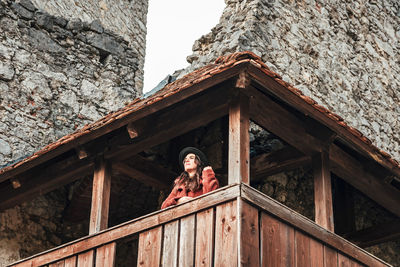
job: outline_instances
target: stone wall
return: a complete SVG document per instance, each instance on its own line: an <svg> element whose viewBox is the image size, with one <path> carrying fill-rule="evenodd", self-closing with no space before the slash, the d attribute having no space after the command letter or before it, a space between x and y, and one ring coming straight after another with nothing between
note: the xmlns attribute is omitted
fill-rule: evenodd
<svg viewBox="0 0 400 267"><path fill-rule="evenodd" d="M314 0L295 1L287 0L250 0L246 1L226 0L227 5L218 24L208 33L194 43L193 52L187 59L191 65L188 72L211 61L224 54L239 51L250 50L260 56L271 69L282 75L284 80L299 88L306 94L342 117L352 126L358 129L373 141L376 146L388 152L399 161L400 159L400 5L398 0L369 1L362 0L350 1L340 0L336 1Z"/></svg>
<svg viewBox="0 0 400 267"><path fill-rule="evenodd" d="M143 73L145 54L145 48L146 44L148 0L122 0L118 1L108 0L87 0L83 1L65 0L31 0L37 7L53 15L68 18L79 19L85 22L89 23L95 20L99 20L106 30L113 32L123 37L123 39L129 42L129 46L138 56L138 68L135 72L135 87L138 92L142 92L143 86Z"/></svg>
<svg viewBox="0 0 400 267"><path fill-rule="evenodd" d="M35 8L31 2L25 0L20 3L0 0L0 155L0 166L28 155L46 145L88 123L98 119L108 113L122 107L141 93L135 89L136 72L139 68L139 56L125 40L104 28L100 22L96 20L90 23L74 20L67 20L62 17L56 17Z"/></svg>
<svg viewBox="0 0 400 267"><path fill-rule="evenodd" d="M219 56L232 52L249 50L262 57L263 61L273 70L282 75L284 80L299 88L306 94L342 117L352 126L358 129L370 139L378 147L390 153L393 158L400 160L400 2L395 0L367 1L363 0L347 1L305 0L301 1L285 0L225 0L226 6L218 24L208 33L195 42L193 46L193 54L188 56L187 61L192 64L180 76L214 60ZM312 173L304 168L299 170L267 177L255 187L313 220L313 188ZM356 210L376 210L372 213L356 212L357 230L380 223L384 219L392 220L393 216L360 193L357 195ZM399 252L400 241L383 243L366 249L395 266L400 266ZM263 142L264 135L254 132L253 146Z"/></svg>

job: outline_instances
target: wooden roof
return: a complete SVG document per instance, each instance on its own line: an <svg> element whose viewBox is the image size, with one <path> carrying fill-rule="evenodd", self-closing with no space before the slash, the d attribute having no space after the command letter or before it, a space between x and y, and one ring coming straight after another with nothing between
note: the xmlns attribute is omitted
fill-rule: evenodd
<svg viewBox="0 0 400 267"><path fill-rule="evenodd" d="M210 121L206 116L214 117L226 114L227 107L230 95L218 91L217 87L225 86L229 91L231 87L238 88L246 93L248 87L252 88L250 93L258 101L271 99L267 95L279 102L278 109L283 105L288 108L310 118L330 131L335 134L335 139L339 140L345 146L380 166L391 174L400 177L400 164L387 153L374 146L371 141L356 129L350 126L339 116L328 110L309 97L304 95L300 90L283 81L281 77L272 71L254 54L250 52L239 52L226 56L220 57L213 63L197 70L172 83L145 99L136 99L122 109L112 113L93 123L85 126L81 129L56 141L30 156L12 165L0 170L0 182L23 175L32 169L52 161L56 162L56 158L69 153L82 146L102 137L125 128L134 122L140 128L148 135L158 137L157 141L164 140L161 133L155 133L156 128L148 126L149 122L154 122L154 126L159 122L162 129L167 130L171 122L164 122L170 116L175 116L176 112L170 108L187 102L186 109L197 108L199 113L206 111L198 124L178 126L180 132L184 132ZM131 155L154 143L141 140L141 145L121 144L114 148L107 148L104 154L107 159L121 159L122 155L127 152ZM79 173L93 167L92 159L84 159L70 170L70 176L75 176ZM340 168L346 164L347 156L339 146L332 151L337 159L345 158L339 164ZM313 147L317 139L311 137L308 142L299 145L303 152ZM261 116L256 114L261 126L269 124ZM391 207L400 206L397 200L388 200ZM290 142L297 143L298 137L288 136ZM36 182L31 181L29 187L35 187L40 180ZM356 168L353 173L361 170L357 169L357 163L350 160ZM47 175L61 166L53 166ZM53 187L59 186L58 180L53 180ZM368 185L363 182L362 186L373 187L373 183ZM301 125L293 117L294 125ZM400 210L396 207L395 214L400 214ZM382 191L382 195L387 188L384 184ZM152 120L140 122L147 118ZM268 104L277 105L274 101ZM36 191L31 194L35 194L42 191ZM258 98L260 90L262 94Z"/></svg>
<svg viewBox="0 0 400 267"><path fill-rule="evenodd" d="M240 69L246 68L249 64L271 78L285 89L294 97L310 106L328 119L339 127L340 132L350 140L348 140L362 151L366 151L375 160L398 175L400 174L400 164L387 153L373 145L371 141L355 128L350 126L338 115L332 112L320 105L310 97L306 96L298 89L286 82L282 80L281 76L272 71L254 53L246 51L247 52L239 52L226 56L220 57L213 63L192 72L174 82L167 85L159 91L145 99L137 98L123 108L115 112L111 113L97 121L87 125L73 133L65 136L41 149L32 155L0 170L0 182L19 173L19 169L28 169L62 153L71 148L82 144L90 140L124 125L141 110L153 106L157 103L183 91L190 90L196 86L197 91L211 86L221 81L217 75L232 70L236 66L235 70L229 75L223 77L226 79L238 73Z"/></svg>

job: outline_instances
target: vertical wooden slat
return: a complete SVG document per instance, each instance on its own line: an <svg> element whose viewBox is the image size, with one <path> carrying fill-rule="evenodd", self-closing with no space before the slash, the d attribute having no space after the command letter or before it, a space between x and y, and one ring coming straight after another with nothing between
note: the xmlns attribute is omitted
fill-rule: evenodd
<svg viewBox="0 0 400 267"><path fill-rule="evenodd" d="M169 223L164 226L164 236L162 258L162 266L170 266L172 267L177 266L178 248L179 225L179 221L174 221Z"/></svg>
<svg viewBox="0 0 400 267"><path fill-rule="evenodd" d="M65 262L66 261L62 260L60 261L59 261L55 263L49 264L48 267L63 267L65 266Z"/></svg>
<svg viewBox="0 0 400 267"><path fill-rule="evenodd" d="M261 215L260 232L261 230L261 266L265 267L272 266L295 266L294 235L294 229L269 215L263 212Z"/></svg>
<svg viewBox="0 0 400 267"><path fill-rule="evenodd" d="M92 199L90 220L89 235L95 233L107 228L108 224L109 202L110 197L111 179L111 175L110 164L103 159L104 158L99 158L96 162L93 180L93 184Z"/></svg>
<svg viewBox="0 0 400 267"><path fill-rule="evenodd" d="M229 128L228 173L228 184L243 182L249 185L249 175L250 169L249 165L250 159L249 126L249 100L247 96L241 94L231 102L229 110Z"/></svg>
<svg viewBox="0 0 400 267"><path fill-rule="evenodd" d="M77 257L73 256L75 257L70 257L66 259L65 258L65 263L64 267L76 267L76 265Z"/></svg>
<svg viewBox="0 0 400 267"><path fill-rule="evenodd" d="M240 243L241 241L240 250L240 266L259 266L259 236L258 213L258 209L250 205L242 200L239 200L241 205L240 210L241 210L240 215L241 222L240 227Z"/></svg>
<svg viewBox="0 0 400 267"><path fill-rule="evenodd" d="M314 267L319 267L324 266L324 248L323 244L316 240L310 237L306 237L310 239L310 264L307 266Z"/></svg>
<svg viewBox="0 0 400 267"><path fill-rule="evenodd" d="M331 178L329 166L329 154L325 151L313 156L314 184L314 189L315 211L315 222L325 228L333 232L334 232L334 225L333 210L332 201Z"/></svg>
<svg viewBox="0 0 400 267"><path fill-rule="evenodd" d="M179 249L179 266L181 267L185 266L190 267L194 266L194 256L195 250L194 246L195 238L195 215L185 217L180 220L180 226Z"/></svg>
<svg viewBox="0 0 400 267"><path fill-rule="evenodd" d="M114 243L107 244L100 247L96 249L96 267L113 267L115 263L116 249L116 242L112 242Z"/></svg>
<svg viewBox="0 0 400 267"><path fill-rule="evenodd" d="M324 267L337 267L338 265L338 255L337 251L330 248L331 247L324 246Z"/></svg>
<svg viewBox="0 0 400 267"><path fill-rule="evenodd" d="M296 266L309 266L310 262L311 262L310 253L310 238L309 238L301 232L299 231L295 231L295 242Z"/></svg>
<svg viewBox="0 0 400 267"><path fill-rule="evenodd" d="M226 266L233 267L238 266L238 227L237 200L222 204L216 207L215 237L215 259L214 266Z"/></svg>
<svg viewBox="0 0 400 267"><path fill-rule="evenodd" d="M160 262L161 253L162 239L162 226L160 226L139 234L138 257L137 266L143 266L150 267L159 266Z"/></svg>
<svg viewBox="0 0 400 267"><path fill-rule="evenodd" d="M78 262L77 267L93 267L94 265L94 250L91 250L89 251L78 255Z"/></svg>
<svg viewBox="0 0 400 267"><path fill-rule="evenodd" d="M209 267L213 266L214 232L214 212L213 207L204 211L197 213L196 218L196 243L195 250L196 248L195 257L195 267Z"/></svg>

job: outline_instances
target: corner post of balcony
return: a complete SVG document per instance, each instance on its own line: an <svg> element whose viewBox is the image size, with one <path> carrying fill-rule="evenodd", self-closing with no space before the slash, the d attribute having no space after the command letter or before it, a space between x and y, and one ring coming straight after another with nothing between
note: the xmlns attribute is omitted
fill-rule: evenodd
<svg viewBox="0 0 400 267"><path fill-rule="evenodd" d="M249 184L250 162L249 126L250 125L249 116L249 97L239 90L238 90L236 95L232 99L229 106L229 139L228 162L228 184L244 182L243 183Z"/></svg>

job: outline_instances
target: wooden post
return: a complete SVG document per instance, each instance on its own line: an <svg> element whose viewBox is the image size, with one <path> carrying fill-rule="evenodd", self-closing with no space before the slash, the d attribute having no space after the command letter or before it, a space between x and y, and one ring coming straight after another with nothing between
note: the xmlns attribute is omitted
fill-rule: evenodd
<svg viewBox="0 0 400 267"><path fill-rule="evenodd" d="M334 225L333 214L332 201L331 178L329 166L329 154L326 152L321 152L314 156L312 160L313 162L314 176L314 190L315 212L315 222L328 230L334 232Z"/></svg>
<svg viewBox="0 0 400 267"><path fill-rule="evenodd" d="M92 198L90 219L89 234L95 233L107 228L108 224L109 202L110 197L111 181L111 169L110 164L102 158L97 159L95 163L95 168L93 180Z"/></svg>
<svg viewBox="0 0 400 267"><path fill-rule="evenodd" d="M228 167L228 184L244 182L243 183L249 184L249 175L250 169L249 165L250 159L249 128L249 99L245 94L241 94L232 100L229 109L229 144Z"/></svg>

